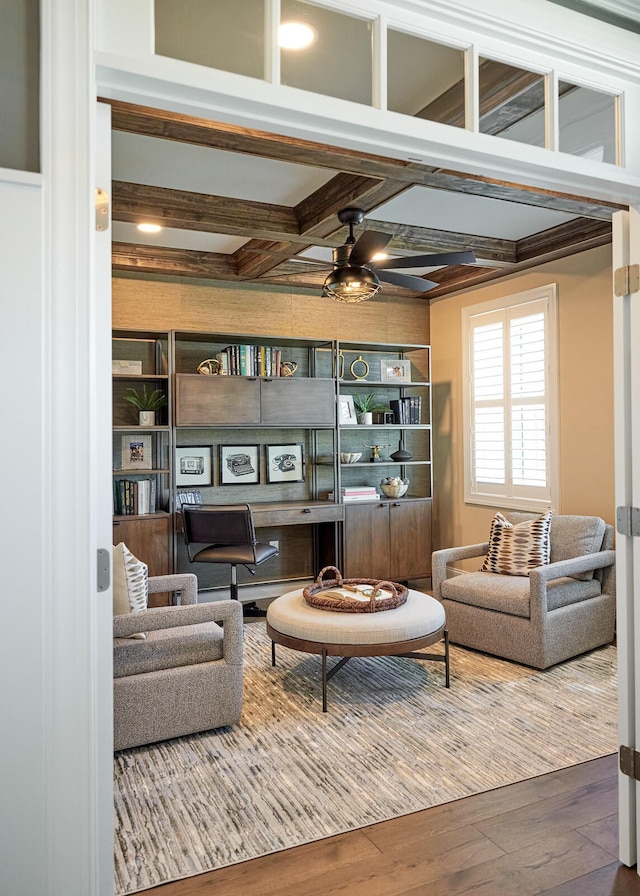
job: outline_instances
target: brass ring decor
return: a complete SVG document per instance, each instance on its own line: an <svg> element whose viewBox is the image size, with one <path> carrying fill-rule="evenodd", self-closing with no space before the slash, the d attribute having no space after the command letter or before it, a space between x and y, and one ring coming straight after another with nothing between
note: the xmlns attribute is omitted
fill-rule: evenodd
<svg viewBox="0 0 640 896"><path fill-rule="evenodd" d="M369 373L369 364L363 359L361 355L358 356L351 364L349 369L355 380L365 380ZM356 373L356 366L361 364L360 373Z"/></svg>
<svg viewBox="0 0 640 896"><path fill-rule="evenodd" d="M282 361L280 370L281 376L286 377L292 377L295 373L298 366L296 362L290 361Z"/></svg>
<svg viewBox="0 0 640 896"><path fill-rule="evenodd" d="M216 359L205 359L197 366L197 373L205 375L218 375L220 368L220 362Z"/></svg>
<svg viewBox="0 0 640 896"><path fill-rule="evenodd" d="M304 599L311 606L324 610L353 613L376 612L397 608L406 602L408 594L408 587L388 581L362 578L343 579L339 570L334 566L327 566L321 570L313 585L306 587L303 592ZM341 588L360 596L351 597L330 589ZM326 572L333 572L335 579L323 579ZM384 590L391 593L388 597L378 597ZM362 600L362 596L368 597L368 601Z"/></svg>

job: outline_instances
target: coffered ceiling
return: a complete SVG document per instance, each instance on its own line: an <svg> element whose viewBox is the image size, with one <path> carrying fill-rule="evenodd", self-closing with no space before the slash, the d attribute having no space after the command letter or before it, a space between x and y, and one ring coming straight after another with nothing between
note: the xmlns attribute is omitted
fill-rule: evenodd
<svg viewBox="0 0 640 896"><path fill-rule="evenodd" d="M356 236L366 227L393 235L387 251L399 255L475 250L477 264L405 271L438 283L427 293L414 292L384 283L384 294L433 297L611 241L611 215L620 205L508 183L497 177L487 178L263 132L105 100L112 105L113 229L113 270L228 281L246 281L279 284L288 289L320 289L330 267L331 248L344 244L348 231L338 222L337 211L346 206L360 206L366 213L365 223L356 229ZM457 99L448 96L438 120L447 121L460 113ZM154 235L142 235L135 226L144 221L159 223L163 231ZM501 100L497 91L488 113L495 112ZM328 261L325 268L305 260L310 257Z"/></svg>

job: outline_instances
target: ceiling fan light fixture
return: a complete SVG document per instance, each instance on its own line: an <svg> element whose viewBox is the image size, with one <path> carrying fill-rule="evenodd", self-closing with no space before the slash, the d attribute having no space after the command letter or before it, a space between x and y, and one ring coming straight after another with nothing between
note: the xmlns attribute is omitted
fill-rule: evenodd
<svg viewBox="0 0 640 896"><path fill-rule="evenodd" d="M331 298L341 303L349 304L362 302L374 297L382 285L375 273L365 267L346 266L332 271L327 277L323 286L322 296Z"/></svg>

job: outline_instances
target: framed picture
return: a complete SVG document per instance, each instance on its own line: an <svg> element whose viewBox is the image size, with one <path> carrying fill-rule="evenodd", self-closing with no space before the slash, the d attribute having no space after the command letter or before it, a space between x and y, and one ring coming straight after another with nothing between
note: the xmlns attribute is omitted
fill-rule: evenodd
<svg viewBox="0 0 640 896"><path fill-rule="evenodd" d="M339 395L338 416L338 421L340 425L351 424L356 425L357 421L353 395Z"/></svg>
<svg viewBox="0 0 640 896"><path fill-rule="evenodd" d="M304 467L303 444L288 444L286 445L266 445L266 459L267 483L294 482L304 482Z"/></svg>
<svg viewBox="0 0 640 896"><path fill-rule="evenodd" d="M201 486L208 486L212 484L212 465L211 446L190 447L176 447L175 455L176 485L197 488Z"/></svg>
<svg viewBox="0 0 640 896"><path fill-rule="evenodd" d="M380 361L381 367L381 382L411 382L411 375L410 360L406 359L394 359L386 360L384 359Z"/></svg>
<svg viewBox="0 0 640 896"><path fill-rule="evenodd" d="M129 435L122 436L121 461L121 470L151 470L153 467L152 448L152 439L151 435Z"/></svg>
<svg viewBox="0 0 640 896"><path fill-rule="evenodd" d="M260 483L259 445L220 445L220 485L232 485L253 484Z"/></svg>

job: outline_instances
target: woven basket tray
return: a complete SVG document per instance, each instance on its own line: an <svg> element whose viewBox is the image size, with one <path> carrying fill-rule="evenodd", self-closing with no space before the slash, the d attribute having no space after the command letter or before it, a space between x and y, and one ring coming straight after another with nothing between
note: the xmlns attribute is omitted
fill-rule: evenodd
<svg viewBox="0 0 640 896"><path fill-rule="evenodd" d="M327 566L321 570L314 584L304 589L303 596L308 604L319 609L351 613L376 612L393 609L405 603L409 592L405 586L388 581L362 578L343 579L338 569L333 566ZM330 589L341 588L354 593L353 599ZM381 589L392 593L387 597L377 597ZM331 571L336 575L334 579L324 579L324 574ZM368 600L358 599L355 594L366 595Z"/></svg>

